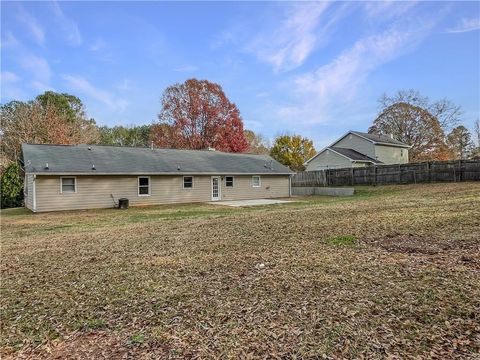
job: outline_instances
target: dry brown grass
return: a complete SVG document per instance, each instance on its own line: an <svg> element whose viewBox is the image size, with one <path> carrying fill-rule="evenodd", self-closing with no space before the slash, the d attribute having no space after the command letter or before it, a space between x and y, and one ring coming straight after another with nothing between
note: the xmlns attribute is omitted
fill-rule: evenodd
<svg viewBox="0 0 480 360"><path fill-rule="evenodd" d="M354 198L314 198L302 203L247 209L229 209L205 205L165 206L124 211L108 210L40 214L2 213L1 299L3 355L24 358L94 358L139 357L257 358L272 357L295 358L321 357L370 358L478 358L480 347L480 183L462 183L363 188Z"/></svg>

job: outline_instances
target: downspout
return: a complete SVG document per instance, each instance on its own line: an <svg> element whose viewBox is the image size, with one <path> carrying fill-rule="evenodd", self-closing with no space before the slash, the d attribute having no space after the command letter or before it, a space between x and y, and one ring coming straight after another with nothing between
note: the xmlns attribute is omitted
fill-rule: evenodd
<svg viewBox="0 0 480 360"><path fill-rule="evenodd" d="M292 176L294 175L290 174L289 177L289 197L293 196L292 195L292 186L291 188L292 182Z"/></svg>
<svg viewBox="0 0 480 360"><path fill-rule="evenodd" d="M36 174L33 175L32 187L33 203L33 207L32 211L35 212L36 212Z"/></svg>

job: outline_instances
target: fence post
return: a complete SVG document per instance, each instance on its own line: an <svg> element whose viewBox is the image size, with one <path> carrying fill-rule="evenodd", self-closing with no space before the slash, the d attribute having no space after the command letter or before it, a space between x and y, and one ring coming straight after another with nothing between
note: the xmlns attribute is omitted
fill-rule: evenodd
<svg viewBox="0 0 480 360"><path fill-rule="evenodd" d="M401 184L401 166L399 163L398 168L398 184Z"/></svg>
<svg viewBox="0 0 480 360"><path fill-rule="evenodd" d="M431 175L430 162L428 161L426 162L427 172L427 179L430 184L431 181Z"/></svg>
<svg viewBox="0 0 480 360"><path fill-rule="evenodd" d="M353 187L354 183L354 168L352 167L350 172L351 176L351 184Z"/></svg>
<svg viewBox="0 0 480 360"><path fill-rule="evenodd" d="M373 183L374 186L378 185L377 184L377 167L378 166L374 165Z"/></svg>
<svg viewBox="0 0 480 360"><path fill-rule="evenodd" d="M463 174L462 163L462 159L459 159L458 164L459 162L459 179L460 183L462 181L464 177Z"/></svg>

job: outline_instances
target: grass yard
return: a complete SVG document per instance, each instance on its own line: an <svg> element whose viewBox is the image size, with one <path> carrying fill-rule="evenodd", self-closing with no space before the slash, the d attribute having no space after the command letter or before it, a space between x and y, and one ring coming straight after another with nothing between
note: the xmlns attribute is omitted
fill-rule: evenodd
<svg viewBox="0 0 480 360"><path fill-rule="evenodd" d="M123 212L115 209L56 213L32 214L19 210L2 211L1 264L1 357L48 358L134 358L258 358L271 357L294 358L320 357L335 358L479 358L480 346L480 183L363 187L351 198L309 198L299 203L250 208L226 208L203 204L133 208Z"/></svg>

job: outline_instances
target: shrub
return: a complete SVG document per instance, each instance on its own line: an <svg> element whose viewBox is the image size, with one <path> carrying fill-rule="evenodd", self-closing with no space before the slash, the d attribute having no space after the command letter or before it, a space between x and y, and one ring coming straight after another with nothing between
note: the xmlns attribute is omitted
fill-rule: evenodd
<svg viewBox="0 0 480 360"><path fill-rule="evenodd" d="M23 206L23 182L20 176L20 168L18 163L14 162L7 166L0 179L0 183L1 201L0 208L7 208L18 207Z"/></svg>

